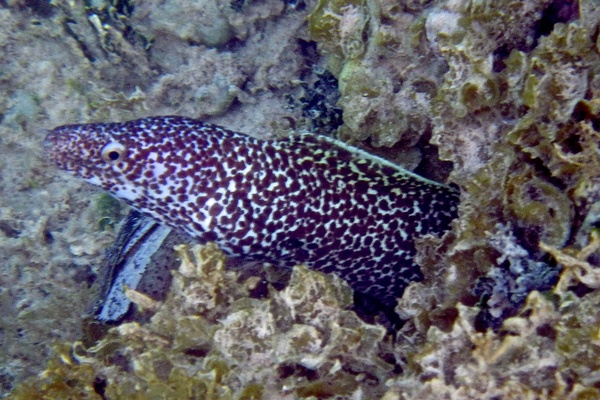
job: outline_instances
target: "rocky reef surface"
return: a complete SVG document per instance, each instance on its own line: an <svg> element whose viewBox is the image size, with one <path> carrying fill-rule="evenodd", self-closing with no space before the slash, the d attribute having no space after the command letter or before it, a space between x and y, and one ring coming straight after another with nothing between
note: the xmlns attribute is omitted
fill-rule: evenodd
<svg viewBox="0 0 600 400"><path fill-rule="evenodd" d="M261 1L54 1L11 0L0 2L0 153L0 307L0 392L18 398L271 398L493 399L497 398L584 399L600 397L599 355L600 303L600 5L592 0L570 1L375 0ZM269 289L262 299L250 295L260 279L223 268L224 256L212 246L178 248L181 265L165 300L158 303L133 291L128 294L141 310L138 319L99 332L84 323L105 249L110 245L125 209L90 187L53 169L40 153L44 130L66 123L118 120L161 114L183 114L264 138L305 130L338 136L428 177L459 186L462 198L459 216L445 237L420 240L418 257L426 279L408 287L395 310L406 322L396 333L363 321L351 310L351 292L342 281L297 267L283 290Z"/></svg>

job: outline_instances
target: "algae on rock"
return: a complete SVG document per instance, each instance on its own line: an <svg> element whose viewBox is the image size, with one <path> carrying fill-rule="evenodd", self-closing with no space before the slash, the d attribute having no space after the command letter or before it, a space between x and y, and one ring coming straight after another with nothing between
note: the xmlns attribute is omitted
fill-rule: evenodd
<svg viewBox="0 0 600 400"><path fill-rule="evenodd" d="M149 398L260 398L262 393L303 396L350 396L357 392L383 394L382 383L391 376L392 366L381 358L385 345L383 327L364 323L352 312L346 309L351 301L351 289L341 280L299 267L294 268L289 286L281 292L272 291L268 300L248 299L248 283L238 283L238 274L224 269L225 256L213 243L205 246L179 246L177 250L182 260L181 266L174 276L173 285L164 303L155 303L156 312L148 322L130 322L111 329L106 337L89 349L78 342L56 346L56 355L42 374L27 381L13 392L13 398L52 397L123 398L129 396L145 396Z"/></svg>

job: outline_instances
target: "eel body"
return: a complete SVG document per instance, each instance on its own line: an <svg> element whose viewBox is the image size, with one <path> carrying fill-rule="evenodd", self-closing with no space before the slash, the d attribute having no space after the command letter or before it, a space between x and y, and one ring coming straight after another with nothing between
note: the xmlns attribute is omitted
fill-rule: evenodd
<svg viewBox="0 0 600 400"><path fill-rule="evenodd" d="M422 279L420 268L415 262L415 238L428 234L443 234L457 214L458 191L409 172L392 163L330 138L305 134L277 140L261 140L217 126L182 117L169 116L147 118L121 123L70 125L58 127L48 133L44 144L47 154L60 168L110 192L140 211L203 242L214 241L228 254L267 261L286 266L301 264L320 271L337 274L357 290L393 306L409 282Z"/></svg>

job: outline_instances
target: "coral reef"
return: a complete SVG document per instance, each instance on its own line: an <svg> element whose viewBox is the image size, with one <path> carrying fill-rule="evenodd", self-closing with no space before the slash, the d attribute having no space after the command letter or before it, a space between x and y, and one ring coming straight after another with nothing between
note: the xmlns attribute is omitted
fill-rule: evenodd
<svg viewBox="0 0 600 400"><path fill-rule="evenodd" d="M237 273L225 269L225 257L214 244L193 247L179 246L177 250L182 261L167 297L162 303L132 295L134 302L155 312L148 323L131 322L115 327L95 346L88 348L77 342L70 348L63 345L56 348L56 355L42 374L18 387L12 394L14 399L45 398L167 398L246 399L268 397L346 396L368 393L375 396L382 395L383 383L392 370L392 366L381 358L385 330L380 326L363 323L353 312L345 310L352 302L351 289L339 279L298 267L294 269L289 285L281 292L272 291L270 299L260 300L248 298L248 285L255 284L251 279L240 286Z"/></svg>
<svg viewBox="0 0 600 400"><path fill-rule="evenodd" d="M197 397L208 398L349 398L416 399L471 398L475 399L512 398L580 399L597 397L599 347L597 342L599 291L580 298L568 289L578 275L564 274L551 296L532 291L518 316L505 320L502 333L475 331L477 308L458 305L454 323L446 328L431 326L422 342L408 344L405 328L394 346L385 336L384 327L364 323L346 308L351 304L351 289L339 279L299 267L294 268L289 285L280 292L272 290L268 299L250 299L247 294L257 280L250 279L240 283L238 273L224 269L225 257L213 243L206 246L177 246L182 262L165 302L157 302L136 293L130 294L133 301L153 314L147 322L130 322L111 329L105 337L88 349L80 342L56 347L54 356L43 373L24 382L11 395L16 399L41 398L123 398L132 396L166 398ZM572 257L552 248L546 248L570 270L579 269L588 255L600 249L600 236L595 235L585 252ZM592 269L596 287L600 287L600 273ZM393 359L404 360L400 375Z"/></svg>
<svg viewBox="0 0 600 400"><path fill-rule="evenodd" d="M440 89L441 97L436 106L433 140L439 144L440 154L454 162L455 168L450 180L463 183L463 215L454 232L457 236L445 244L451 248L449 257L435 265L455 265L463 277L497 275L497 268L509 270L515 267L515 244L528 254L525 262L534 272L543 263L548 266L538 274L549 280L530 285L529 290L547 288L556 268L539 247L539 242L558 247L571 244L591 206L597 199L598 194L592 182L599 176L597 147L588 145L598 139L589 115L583 116L576 112L577 108L597 98L598 51L594 49L591 32L596 29L599 12L598 7L591 2L581 2L581 19L575 22L555 24L547 35L535 36L535 28L530 39L515 36L510 41L506 37L485 39L487 46L466 46L468 41L478 39L481 32L465 31L458 42L448 40L448 32L430 29L428 35L434 38L450 68ZM499 90L493 107L481 100L475 102L483 107L465 113L457 108L465 83L474 76L468 73L469 69L483 71ZM472 292L458 280L448 291L448 304L454 303L457 295L466 305L486 299L467 299ZM477 14L478 19L508 17L508 11L492 7ZM493 68L491 57L499 47L510 50L503 60L504 68ZM491 291L476 292L492 298L495 291L510 292L512 283ZM519 49L523 42L535 39L535 47L527 53ZM508 31L524 21L516 17L507 26ZM450 135L449 131L456 131L469 138L466 142L457 135ZM498 313L515 314L516 308L509 307ZM529 4L519 3L523 10L518 15L527 14ZM443 12L461 14L457 8ZM454 66L452 59L463 59ZM488 51L487 56L479 55L482 50ZM476 92L486 91L483 85ZM486 62L487 67L476 64Z"/></svg>
<svg viewBox="0 0 600 400"><path fill-rule="evenodd" d="M29 379L10 395L20 397L131 398L133 391L151 391L163 397L258 398L286 397L415 399L458 398L462 399L527 398L570 399L598 398L600 256L598 234L600 215L600 42L599 35L600 7L596 1L326 0L305 3L230 1L182 3L188 12L177 14L172 2L96 1L92 2L8 0L0 8L0 52L3 64L0 103L0 253L7 255L1 263L0 389L4 395L28 375ZM81 320L102 253L113 239L119 211L96 206L95 193L77 181L58 175L39 158L40 130L71 122L122 120L153 114L181 113L265 137L308 128L331 133L328 126L313 125L302 112L335 122L341 110L343 123L336 134L429 176L445 178L461 188L460 215L447 235L419 241L419 261L426 279L408 287L395 310L406 322L398 332L386 336L382 326L365 324L349 311L350 297L344 284L298 267L283 291L265 290L262 299L248 297L258 287L269 288L255 277L239 282L235 273L221 269L222 257L213 249L194 250L208 271L186 258L169 296L161 303L130 291L133 300L146 308L138 320L115 327L104 337L98 332L82 344ZM215 12L209 24L196 24L201 13ZM308 78L315 63L327 71ZM44 365L53 343L56 350L49 363ZM169 15L178 17L179 25L169 25ZM290 96L302 107L288 107ZM322 93L314 82L327 83Z"/></svg>
<svg viewBox="0 0 600 400"><path fill-rule="evenodd" d="M462 399L526 398L563 399L580 399L597 398L600 394L598 387L597 361L600 350L597 340L598 316L596 309L599 299L598 290L580 296L570 288L584 282L592 288L598 288L599 269L591 266L585 260L600 248L600 240L597 233L592 235L590 243L576 255L570 255L549 246L541 246L566 268L554 289L546 294L532 291L518 314L505 320L501 332L495 333L490 330L479 332L475 330L478 308L459 305L452 326L432 326L423 338L418 350L397 347L403 353L407 350L413 363L409 373L388 381L390 398Z"/></svg>
<svg viewBox="0 0 600 400"><path fill-rule="evenodd" d="M175 25L171 30L143 13L143 3L102 0L90 2L55 1L51 2L11 0L0 5L0 55L2 66L0 93L0 192L0 250L4 256L0 262L0 283L3 309L0 360L0 395L5 395L16 382L41 370L55 340L71 340L81 335L81 321L94 292L88 286L107 272L102 270L104 251L116 237L113 230L126 210L119 211L80 182L60 176L42 158L40 148L44 130L68 122L119 120L156 114L178 113L206 117L221 114L228 108L236 108L239 113L229 113L219 122L230 127L267 136L274 121L291 116L300 117L301 109L294 114L288 110L285 96L298 86L292 81L304 66L305 58L296 53L296 37L306 15L302 10L286 10L280 1L247 4L242 13L229 9L229 2L214 2L226 17L231 39L217 50L192 39L191 43ZM192 23L200 16L196 13L180 14L179 22ZM201 7L190 3L186 7Z"/></svg>
<svg viewBox="0 0 600 400"><path fill-rule="evenodd" d="M399 141L405 146L413 146L431 126L431 106L446 65L423 46L418 46L418 31L422 29L423 21L419 16L404 11L404 6L391 1L374 2L329 0L320 0L309 17L309 31L323 53L329 55L327 65L339 80L341 96L339 104L343 111L344 124L340 132L342 138L361 141L367 139L375 146L392 146ZM420 60L416 69L415 59Z"/></svg>

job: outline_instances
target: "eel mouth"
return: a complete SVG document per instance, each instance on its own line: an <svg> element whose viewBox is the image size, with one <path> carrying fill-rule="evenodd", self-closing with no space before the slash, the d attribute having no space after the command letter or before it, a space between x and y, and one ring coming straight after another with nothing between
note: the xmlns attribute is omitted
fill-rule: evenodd
<svg viewBox="0 0 600 400"><path fill-rule="evenodd" d="M56 153L56 149L59 143L59 135L56 131L52 130L45 130L46 135L43 141L42 146L43 151L47 158L52 159L50 160L55 161Z"/></svg>
<svg viewBox="0 0 600 400"><path fill-rule="evenodd" d="M45 133L45 137L43 142L43 146L44 150L49 149L56 145L58 138L58 137L57 133L53 130L46 130L42 132Z"/></svg>
<svg viewBox="0 0 600 400"><path fill-rule="evenodd" d="M57 129L48 130L42 144L42 149L46 158L58 166L59 168L64 169L68 160L72 160L75 156L70 140L70 136Z"/></svg>

